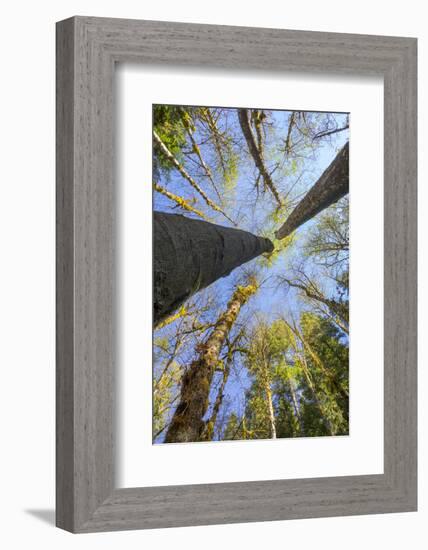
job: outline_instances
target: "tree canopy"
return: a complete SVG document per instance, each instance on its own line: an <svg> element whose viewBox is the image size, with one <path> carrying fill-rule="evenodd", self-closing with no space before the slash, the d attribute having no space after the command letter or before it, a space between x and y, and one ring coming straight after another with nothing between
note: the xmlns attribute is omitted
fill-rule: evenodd
<svg viewBox="0 0 428 550"><path fill-rule="evenodd" d="M212 107L155 105L153 111L153 206L158 219L174 219L174 229L155 229L155 243L169 239L171 249L166 255L168 284L161 288L174 289L175 302L158 317L154 331L153 400L153 439L155 443L192 441L254 439L346 435L349 428L349 248L348 145L349 118L347 114ZM251 253L245 251L245 239L233 248L234 235L248 234L266 244ZM194 272L193 284L186 294L177 288L180 274ZM191 248L187 247L175 220L191 232ZM208 235L212 227L220 227L217 246ZM230 268L223 269L230 257Z"/></svg>

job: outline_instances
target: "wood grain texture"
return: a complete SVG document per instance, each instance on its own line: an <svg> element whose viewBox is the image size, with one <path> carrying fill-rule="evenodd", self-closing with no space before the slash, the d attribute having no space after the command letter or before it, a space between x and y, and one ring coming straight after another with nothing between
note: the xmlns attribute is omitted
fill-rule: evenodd
<svg viewBox="0 0 428 550"><path fill-rule="evenodd" d="M56 120L56 296L56 470L56 517L57 525L66 529L72 529L74 504L73 477L74 465L73 454L74 442L73 433L74 395L73 372L74 368L73 335L74 331L73 298L74 292L73 269L74 261L73 228L74 220L73 213L74 189L73 185L74 129L73 91L74 87L74 57L73 52L74 28L73 24L61 25L61 31L57 33L56 53L57 59L56 86L57 101Z"/></svg>
<svg viewBox="0 0 428 550"><path fill-rule="evenodd" d="M417 488L416 407L416 39L405 38L127 20L75 17L57 24L57 525L72 532L86 532L358 514L416 511ZM124 489L114 488L115 429L114 414L115 323L115 206L113 106L115 62L197 67L201 70L332 72L343 74L374 74L383 76L385 99L385 209L385 295L384 332L385 337L384 432L385 467L382 475Z"/></svg>

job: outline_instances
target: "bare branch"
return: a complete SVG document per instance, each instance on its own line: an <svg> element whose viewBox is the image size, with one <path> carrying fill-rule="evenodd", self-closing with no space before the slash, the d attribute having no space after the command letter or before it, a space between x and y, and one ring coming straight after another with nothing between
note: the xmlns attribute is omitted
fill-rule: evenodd
<svg viewBox="0 0 428 550"><path fill-rule="evenodd" d="M314 140L334 134L341 132L345 130L349 129L349 124L346 124L344 127L331 130L317 133L312 139Z"/></svg>
<svg viewBox="0 0 428 550"><path fill-rule="evenodd" d="M267 169L261 154L257 146L249 121L249 114L247 109L238 109L238 114L239 120L243 134L246 140L249 151L257 167L263 178L265 185L271 192L279 206L282 207L283 203Z"/></svg>
<svg viewBox="0 0 428 550"><path fill-rule="evenodd" d="M222 202L222 199L216 184L213 178L212 173L210 167L206 163L202 155L200 148L197 143L194 137L192 129L186 116L191 117L183 108L180 108L180 112L186 132L188 135L192 145L192 152L195 153L199 160L201 166L205 172L213 187L217 195L218 199Z"/></svg>
<svg viewBox="0 0 428 550"><path fill-rule="evenodd" d="M285 150L286 154L290 154L291 150L291 138L292 130L294 126L297 112L293 111L291 115L290 116L288 127L287 135L285 143Z"/></svg>

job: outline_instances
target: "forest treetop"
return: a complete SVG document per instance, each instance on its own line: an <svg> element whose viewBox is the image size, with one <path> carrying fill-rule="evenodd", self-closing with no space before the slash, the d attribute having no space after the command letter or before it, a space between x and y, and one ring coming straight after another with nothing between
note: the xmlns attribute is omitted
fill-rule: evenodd
<svg viewBox="0 0 428 550"><path fill-rule="evenodd" d="M344 164L333 163L347 148L349 118L347 114L249 109L194 107L155 105L153 111L153 168L154 210L168 214L183 214L186 218L211 222L227 228L237 228L271 239L276 249L238 267L183 303L156 328L154 343L154 441L183 441L347 434L349 301L348 226L349 208L345 188ZM303 198L322 177L326 180L322 192L330 185L328 198L318 191L302 206ZM281 240L274 235L286 220L289 226ZM337 173L324 175L334 165ZM294 231L303 221L308 223Z"/></svg>

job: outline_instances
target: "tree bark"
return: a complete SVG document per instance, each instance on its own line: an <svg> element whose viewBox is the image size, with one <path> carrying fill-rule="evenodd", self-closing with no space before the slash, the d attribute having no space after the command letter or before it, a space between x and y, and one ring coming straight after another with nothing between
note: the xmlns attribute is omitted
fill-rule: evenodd
<svg viewBox="0 0 428 550"><path fill-rule="evenodd" d="M203 418L208 408L211 385L215 370L219 362L219 354L232 327L236 320L241 308L256 291L258 286L251 284L245 287L238 286L229 302L225 311L219 318L213 330L207 340L199 348L199 357L191 365L183 377L181 388L180 400L167 431L165 439L165 443L200 441L203 436L203 432L205 425Z"/></svg>
<svg viewBox="0 0 428 550"><path fill-rule="evenodd" d="M282 239L290 235L293 231L323 210L336 202L349 192L349 143L346 143L333 161L296 207L275 235L277 239Z"/></svg>
<svg viewBox="0 0 428 550"><path fill-rule="evenodd" d="M200 440L208 441L212 440L214 436L214 431L219 411L223 401L225 393L225 388L230 374L231 362L231 357L229 356L226 360L226 362L224 366L223 375L220 387L217 393L216 397L210 418L205 422L204 421L204 426L200 436Z"/></svg>
<svg viewBox="0 0 428 550"><path fill-rule="evenodd" d="M178 215L154 211L154 324L156 325L177 310L183 302L198 291L208 286L219 278L227 276L236 268L265 252L273 252L273 246L271 241L242 230L224 227L207 222Z"/></svg>

